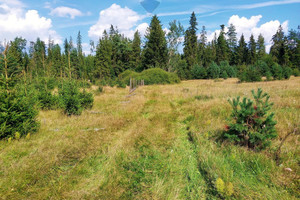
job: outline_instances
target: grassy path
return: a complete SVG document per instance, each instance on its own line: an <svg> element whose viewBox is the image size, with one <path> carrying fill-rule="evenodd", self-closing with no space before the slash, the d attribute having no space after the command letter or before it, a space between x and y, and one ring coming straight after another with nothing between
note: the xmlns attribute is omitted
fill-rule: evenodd
<svg viewBox="0 0 300 200"><path fill-rule="evenodd" d="M216 179L221 178L226 185L233 184L233 195L229 198L242 199L294 199L299 198L298 186L299 172L298 162L299 158L298 136L292 136L282 148L282 167L276 166L271 154L292 125L296 125L300 120L300 89L295 86L300 85L300 79L295 78L289 81L279 81L267 83L237 84L233 78L224 82L202 81L189 81L176 85L143 87L136 90L136 95L126 98L128 90L107 88L104 94L96 96L93 112L87 111L78 117L66 117L59 111L44 111L40 112L41 130L29 139L20 139L9 144L5 141L0 141L0 199L218 199L225 197L215 186ZM260 87L270 93L275 109L278 125L279 138L269 150L261 153L252 152L240 147L219 143L215 138L222 129L231 111L226 99L238 95L249 95L251 90ZM292 168L293 172L284 172L284 167Z"/></svg>

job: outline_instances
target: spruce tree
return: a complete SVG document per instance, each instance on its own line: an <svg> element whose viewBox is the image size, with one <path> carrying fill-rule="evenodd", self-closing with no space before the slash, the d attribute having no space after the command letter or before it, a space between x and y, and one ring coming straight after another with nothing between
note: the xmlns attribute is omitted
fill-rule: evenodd
<svg viewBox="0 0 300 200"><path fill-rule="evenodd" d="M225 61L226 59L228 62L229 54L229 50L228 45L226 41L224 29L224 25L221 25L221 31L217 40L217 46L216 50L217 52L217 62L220 63L221 61Z"/></svg>
<svg viewBox="0 0 300 200"><path fill-rule="evenodd" d="M135 70L139 68L140 68L141 62L141 39L140 34L137 29L134 35L134 37L132 43L132 60L131 69Z"/></svg>
<svg viewBox="0 0 300 200"><path fill-rule="evenodd" d="M236 61L236 52L235 52L237 45L237 38L236 34L237 35L235 26L232 24L230 24L229 28L228 26L228 31L226 35L227 35L228 38L227 41L229 49L230 57L229 59L231 64L237 64Z"/></svg>
<svg viewBox="0 0 300 200"><path fill-rule="evenodd" d="M165 32L163 31L161 23L156 15L155 14L152 18L150 25L147 30L145 37L146 40L144 48L143 53L142 61L143 69L147 69L153 67L166 68L167 64L168 55L167 44L165 36Z"/></svg>
<svg viewBox="0 0 300 200"><path fill-rule="evenodd" d="M228 45L231 51L234 51L237 45L237 35L235 26L232 24L231 23L229 27L228 28L228 33L227 31L228 40L227 38Z"/></svg>
<svg viewBox="0 0 300 200"><path fill-rule="evenodd" d="M206 55L205 53L207 38L206 34L207 34L205 27L206 26L202 26L201 34L200 35L200 39L198 45L197 59L200 64L204 65L208 64L207 61Z"/></svg>
<svg viewBox="0 0 300 200"><path fill-rule="evenodd" d="M106 80L111 78L111 70L112 64L111 66L112 48L112 44L106 32L107 31L104 31L103 36L99 41L98 45L97 45L95 58L94 63L95 61L95 68L94 74L95 78L105 79Z"/></svg>
<svg viewBox="0 0 300 200"><path fill-rule="evenodd" d="M256 44L253 34L251 34L248 46L249 51L247 52L249 53L248 56L249 54L248 59L248 63L250 64L254 64L256 62L257 58L256 48Z"/></svg>
<svg viewBox="0 0 300 200"><path fill-rule="evenodd" d="M293 66L294 67L298 67L300 70L300 45L299 47L300 39L300 27L299 25L298 31L294 30L293 29L289 31L288 39L289 57L291 62Z"/></svg>
<svg viewBox="0 0 300 200"><path fill-rule="evenodd" d="M257 58L258 60L262 59L265 55L266 53L265 44L264 38L261 33L258 37L257 44L256 43L257 47Z"/></svg>
<svg viewBox="0 0 300 200"><path fill-rule="evenodd" d="M287 39L284 35L284 33L281 25L280 25L276 33L273 35L272 40L273 45L271 47L270 51L270 55L272 55L274 61L282 65L287 65L289 61L288 50L288 46Z"/></svg>
<svg viewBox="0 0 300 200"><path fill-rule="evenodd" d="M237 64L239 65L246 64L247 62L247 56L248 52L247 45L244 38L244 37L243 33L240 38L238 46L236 51L237 55Z"/></svg>
<svg viewBox="0 0 300 200"><path fill-rule="evenodd" d="M189 28L185 31L184 44L184 50L183 48L184 56L185 60L186 60L189 67L189 70L197 61L197 29L198 31L197 26L198 25L195 13L193 12L191 15L190 20L190 24Z"/></svg>

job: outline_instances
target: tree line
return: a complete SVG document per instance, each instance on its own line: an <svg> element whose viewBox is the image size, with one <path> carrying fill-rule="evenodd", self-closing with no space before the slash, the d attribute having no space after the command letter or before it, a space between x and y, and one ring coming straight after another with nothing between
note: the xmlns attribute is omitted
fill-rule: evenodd
<svg viewBox="0 0 300 200"><path fill-rule="evenodd" d="M272 40L272 44L269 55L266 51L265 40L261 33L256 40L252 34L247 43L243 34L238 40L235 26L231 23L226 33L225 26L221 24L219 36L215 35L212 41L207 41L207 32L204 25L199 33L198 30L198 25L195 13L193 12L190 18L189 27L185 31L180 22L175 20L169 23L168 32L163 31L161 22L155 14L152 18L150 25L146 32L144 42L140 34L137 30L132 40L119 33L118 29L112 25L109 30L104 32L98 42L91 41L90 46L91 54L85 55L82 48L82 37L79 31L75 43L71 37L65 40L62 47L55 43L50 37L47 44L38 38L35 42L31 42L27 51L27 43L26 39L18 37L1 47L0 71L3 75L4 65L4 56L7 57L8 69L8 76L13 76L25 74L32 80L36 77L55 77L81 79L94 81L99 79L104 80L108 80L117 79L120 74L127 70L140 72L147 69L154 68L160 68L166 71L175 73L182 79L227 77L235 76L249 70L249 66L260 68L257 71L263 75L270 75L274 76L272 68L275 65L280 65L282 71L288 68L290 72L292 69L295 75L299 74L300 62L300 32L295 30L290 30L287 36L280 25ZM212 75L212 69L218 66L217 75ZM183 44L183 53L179 52L177 48ZM3 53L6 46L8 47L5 55ZM261 66L269 68L270 69L261 69ZM231 68L227 69L229 65Z"/></svg>

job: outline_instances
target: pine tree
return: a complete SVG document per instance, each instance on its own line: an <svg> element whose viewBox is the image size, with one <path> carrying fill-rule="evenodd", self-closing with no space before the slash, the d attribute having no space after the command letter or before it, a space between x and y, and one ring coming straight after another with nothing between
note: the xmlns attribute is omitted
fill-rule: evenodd
<svg viewBox="0 0 300 200"><path fill-rule="evenodd" d="M77 52L79 71L79 77L82 78L86 78L86 73L84 61L84 56L82 46L82 37L80 32L79 30L77 37Z"/></svg>
<svg viewBox="0 0 300 200"><path fill-rule="evenodd" d="M257 44L257 58L258 60L262 59L265 55L266 54L265 43L264 38L261 33L258 37Z"/></svg>
<svg viewBox="0 0 300 200"><path fill-rule="evenodd" d="M228 29L228 33L227 31L228 40L227 38L228 45L231 51L234 51L237 45L237 35L235 26L232 24L231 23Z"/></svg>
<svg viewBox="0 0 300 200"><path fill-rule="evenodd" d="M230 54L229 58L230 64L235 65L233 64L237 64L236 61L236 55L237 39L237 35L235 26L232 24L230 24L229 28L228 26L228 31L226 35L227 35L228 39L227 40L228 45Z"/></svg>
<svg viewBox="0 0 300 200"><path fill-rule="evenodd" d="M197 26L198 25L196 17L194 11L191 15L190 20L190 24L189 28L185 31L184 44L184 48L183 50L184 54L184 58L186 59L189 69L197 62L197 36L196 34L198 29Z"/></svg>
<svg viewBox="0 0 300 200"><path fill-rule="evenodd" d="M54 42L51 38L50 35L48 40L47 55L46 61L47 69L47 76L49 76L50 75L53 63L53 52L52 52L53 50Z"/></svg>
<svg viewBox="0 0 300 200"><path fill-rule="evenodd" d="M226 41L224 29L224 25L221 25L221 31L217 40L217 49L216 47L217 55L217 62L220 63L222 61L229 60L229 49L228 45Z"/></svg>
<svg viewBox="0 0 300 200"><path fill-rule="evenodd" d="M248 56L249 54L248 59L248 63L250 64L254 64L256 62L257 58L256 48L256 44L253 34L251 34L248 46L249 51L247 52L249 53Z"/></svg>
<svg viewBox="0 0 300 200"><path fill-rule="evenodd" d="M244 38L244 37L243 33L240 38L238 46L236 51L237 53L237 64L239 65L246 64L247 62L247 56L248 52L247 45Z"/></svg>
<svg viewBox="0 0 300 200"><path fill-rule="evenodd" d="M131 69L135 70L140 68L141 64L141 39L140 34L137 29L134 35L134 37L132 43L132 60Z"/></svg>
<svg viewBox="0 0 300 200"><path fill-rule="evenodd" d="M225 137L242 145L246 146L250 148L255 148L262 149L269 145L270 145L270 140L277 136L275 127L276 123L273 118L274 118L274 113L269 113L272 107L273 103L270 103L269 100L270 96L259 88L256 93L253 89L252 91L254 101L245 97L240 102L240 97L229 101L233 109L231 116L234 122L225 126Z"/></svg>
<svg viewBox="0 0 300 200"><path fill-rule="evenodd" d="M207 64L207 60L205 52L206 45L207 39L206 33L207 34L205 27L206 26L202 26L201 34L200 35L200 39L198 45L197 59L199 64L203 65Z"/></svg>
<svg viewBox="0 0 300 200"><path fill-rule="evenodd" d="M148 28L145 36L146 40L143 52L142 61L143 69L147 69L153 67L166 68L167 64L168 55L167 44L165 36L165 32L162 29L162 27L158 18L155 14L152 18L150 25Z"/></svg>
<svg viewBox="0 0 300 200"><path fill-rule="evenodd" d="M32 66L34 70L35 68L36 74L45 76L46 74L46 49L45 42L40 40L40 38L37 38L36 42L31 42L31 45L30 56L33 62L32 61L33 66Z"/></svg>
<svg viewBox="0 0 300 200"><path fill-rule="evenodd" d="M284 34L281 24L274 36L273 34L272 40L273 44L271 47L270 51L270 55L272 55L274 61L282 65L287 65L289 61L288 50L288 46L287 48L288 42L287 44L287 39L284 35Z"/></svg>
<svg viewBox="0 0 300 200"><path fill-rule="evenodd" d="M289 31L288 39L289 57L291 62L293 66L294 67L298 67L300 69L300 35L300 27L299 25L298 31L294 30L293 29Z"/></svg>
<svg viewBox="0 0 300 200"><path fill-rule="evenodd" d="M64 73L63 62L62 63L61 49L59 45L57 44L53 46L52 51L52 61L53 69L52 69L54 74L55 74L56 77L60 77L59 76L62 78Z"/></svg>
<svg viewBox="0 0 300 200"><path fill-rule="evenodd" d="M106 79L106 80L111 78L111 71L112 63L111 65L112 49L112 44L106 32L107 31L104 31L103 36L99 41L98 45L97 45L95 58L94 63L95 61L95 69L96 67L94 74L95 78Z"/></svg>

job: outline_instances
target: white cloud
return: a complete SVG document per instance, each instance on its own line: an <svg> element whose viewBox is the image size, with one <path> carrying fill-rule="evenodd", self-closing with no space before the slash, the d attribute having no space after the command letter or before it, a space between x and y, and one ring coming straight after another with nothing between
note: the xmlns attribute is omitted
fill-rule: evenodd
<svg viewBox="0 0 300 200"><path fill-rule="evenodd" d="M51 10L50 15L54 16L63 17L71 17L69 18L73 19L78 16L83 16L83 14L80 10L68 7L62 6L60 7L56 7L56 8Z"/></svg>
<svg viewBox="0 0 300 200"><path fill-rule="evenodd" d="M286 34L288 31L288 21L284 21L282 24L277 20L273 20L265 23L261 25L258 25L262 17L262 15L253 16L248 19L248 18L244 17L240 17L237 15L232 15L228 21L228 27L231 23L235 26L238 40L243 33L246 41L247 43L252 33L256 40L257 40L259 34L262 34L265 40L266 48L267 52L269 52L271 45L271 41L272 37L276 32L277 31L279 26L282 25L283 30ZM218 38L218 36L221 30L217 30L208 34L208 41L211 41L213 38L215 33L216 33ZM225 28L225 32L229 31Z"/></svg>
<svg viewBox="0 0 300 200"><path fill-rule="evenodd" d="M56 43L61 43L61 38L52 28L52 23L51 19L48 19L44 17L40 17L38 11L34 10L24 10L23 4L16 0L11 0L7 3L6 1L0 0L0 10L1 8L0 17L0 40L12 40L16 37L21 37L25 38L29 41L35 41L38 36L42 40L47 41L50 35Z"/></svg>
<svg viewBox="0 0 300 200"><path fill-rule="evenodd" d="M145 17L140 15L134 11L126 7L122 8L122 7L116 4L112 4L110 7L100 12L98 21L95 25L91 26L88 32L89 37L93 39L99 39L102 35L104 31L105 30L109 30L110 26L113 25L118 28L118 31L128 37L132 38L136 29L138 29L141 33L145 32L146 28L148 27L148 23L143 23L139 25L138 26L138 22L142 20Z"/></svg>
<svg viewBox="0 0 300 200"><path fill-rule="evenodd" d="M148 23L141 23L143 24L139 24L136 28L134 32L138 30L142 37L143 36L144 36L148 27L149 27Z"/></svg>

